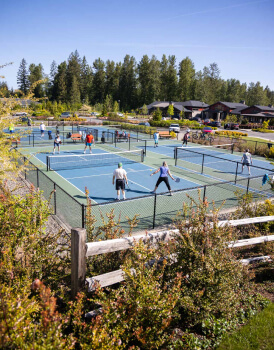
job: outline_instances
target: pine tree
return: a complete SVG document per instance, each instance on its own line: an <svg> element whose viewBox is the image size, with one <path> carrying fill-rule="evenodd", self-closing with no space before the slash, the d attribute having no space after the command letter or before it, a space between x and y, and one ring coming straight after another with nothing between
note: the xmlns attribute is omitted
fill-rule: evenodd
<svg viewBox="0 0 274 350"><path fill-rule="evenodd" d="M58 71L54 79L54 86L53 88L56 94L56 100L63 103L67 101L67 95L66 76L67 66L66 62L62 62L58 67Z"/></svg>
<svg viewBox="0 0 274 350"><path fill-rule="evenodd" d="M125 110L138 107L137 94L137 77L136 72L137 70L135 58L132 56L126 55L123 62L121 70L120 89L120 99L121 103L120 106L122 110L125 109Z"/></svg>
<svg viewBox="0 0 274 350"><path fill-rule="evenodd" d="M41 64L36 65L32 63L29 67L29 73L28 78L29 82L29 86L31 86L36 82L43 79L43 68ZM34 89L34 95L36 98L40 98L44 96L44 91L43 86L42 84L38 84Z"/></svg>
<svg viewBox="0 0 274 350"><path fill-rule="evenodd" d="M90 91L92 86L92 70L91 68L88 64L85 56L84 56L81 63L81 75L80 73L81 81L81 101L85 102L85 104L88 104L89 100Z"/></svg>
<svg viewBox="0 0 274 350"><path fill-rule="evenodd" d="M17 75L17 83L19 88L22 92L22 93L26 95L28 91L29 87L28 72L27 67L27 63L25 59L23 58L20 64Z"/></svg>
<svg viewBox="0 0 274 350"><path fill-rule="evenodd" d="M190 58L186 56L186 58L182 60L179 64L179 69L178 76L179 74L178 91L178 96L180 101L184 101L193 99L194 97L194 89L195 73L194 64Z"/></svg>
<svg viewBox="0 0 274 350"><path fill-rule="evenodd" d="M105 65L104 61L99 58L93 62L93 67L94 71L92 89L92 103L94 104L100 102L98 103L103 103L105 96L105 90L106 76L104 68L105 70Z"/></svg>
<svg viewBox="0 0 274 350"><path fill-rule="evenodd" d="M74 103L75 99L78 101L76 102L80 102L81 96L82 87L81 80L81 60L78 51L76 50L75 52L70 54L68 61L68 63L66 73L66 80L67 94L68 102L73 103ZM79 101L78 100L78 96L79 97ZM70 99L72 98L73 100Z"/></svg>

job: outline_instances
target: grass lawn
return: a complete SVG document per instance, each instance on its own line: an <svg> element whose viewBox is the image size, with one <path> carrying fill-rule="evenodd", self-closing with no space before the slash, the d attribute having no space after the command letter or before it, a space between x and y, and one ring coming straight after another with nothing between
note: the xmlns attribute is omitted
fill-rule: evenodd
<svg viewBox="0 0 274 350"><path fill-rule="evenodd" d="M274 350L274 303L272 303L260 313L250 320L250 322L231 335L226 337L218 348L218 350Z"/></svg>

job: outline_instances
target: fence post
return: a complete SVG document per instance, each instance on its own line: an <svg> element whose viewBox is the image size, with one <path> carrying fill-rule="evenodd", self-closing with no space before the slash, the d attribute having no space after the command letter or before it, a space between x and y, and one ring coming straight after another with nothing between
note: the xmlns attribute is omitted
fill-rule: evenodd
<svg viewBox="0 0 274 350"><path fill-rule="evenodd" d="M129 145L129 150L131 149L130 146L130 142L131 144L130 140L130 136L128 139Z"/></svg>
<svg viewBox="0 0 274 350"><path fill-rule="evenodd" d="M34 146L34 132L33 134L33 148Z"/></svg>
<svg viewBox="0 0 274 350"><path fill-rule="evenodd" d="M85 285L86 265L86 230L82 228L75 228L71 230L71 292L72 298L75 298L79 290Z"/></svg>
<svg viewBox="0 0 274 350"><path fill-rule="evenodd" d="M202 168L201 172L203 175L204 162L204 155L203 153L202 160Z"/></svg>
<svg viewBox="0 0 274 350"><path fill-rule="evenodd" d="M25 180L27 179L27 171L25 166ZM25 157L23 158L24 162L24 167L25 165L26 159Z"/></svg>
<svg viewBox="0 0 274 350"><path fill-rule="evenodd" d="M37 188L39 188L39 170L40 169L36 168L37 176Z"/></svg>
<svg viewBox="0 0 274 350"><path fill-rule="evenodd" d="M255 153L256 153L258 141L256 141L255 144Z"/></svg>
<svg viewBox="0 0 274 350"><path fill-rule="evenodd" d="M249 190L250 177L249 179L248 177L247 187L246 194L248 194Z"/></svg>
<svg viewBox="0 0 274 350"><path fill-rule="evenodd" d="M238 167L239 163L237 162L236 170L235 179L235 185L237 181Z"/></svg>
<svg viewBox="0 0 274 350"><path fill-rule="evenodd" d="M153 221L153 230L155 228L156 214L156 207L157 199L156 201L157 197L157 195L155 192L154 201L154 206Z"/></svg>
<svg viewBox="0 0 274 350"><path fill-rule="evenodd" d="M176 167L177 165L178 153L178 149L176 146L174 150L175 165Z"/></svg>
<svg viewBox="0 0 274 350"><path fill-rule="evenodd" d="M55 216L57 211L56 210L56 185L54 182L54 214Z"/></svg>
<svg viewBox="0 0 274 350"><path fill-rule="evenodd" d="M137 131L137 143L138 141L138 129Z"/></svg>
<svg viewBox="0 0 274 350"><path fill-rule="evenodd" d="M115 147L117 147L116 142L117 142L117 138L115 133L114 135L115 145Z"/></svg>
<svg viewBox="0 0 274 350"><path fill-rule="evenodd" d="M205 202L206 189L207 187L205 184L204 189L203 198L203 202Z"/></svg>
<svg viewBox="0 0 274 350"><path fill-rule="evenodd" d="M82 206L82 228L86 227L85 226L85 205L84 204L80 205Z"/></svg>
<svg viewBox="0 0 274 350"><path fill-rule="evenodd" d="M145 156L147 153L147 140L145 140Z"/></svg>

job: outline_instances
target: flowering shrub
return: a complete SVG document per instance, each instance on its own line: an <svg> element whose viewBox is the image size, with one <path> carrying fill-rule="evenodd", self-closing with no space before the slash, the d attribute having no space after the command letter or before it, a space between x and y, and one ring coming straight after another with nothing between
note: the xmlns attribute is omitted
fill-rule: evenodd
<svg viewBox="0 0 274 350"><path fill-rule="evenodd" d="M219 132L219 130L214 133L217 135L222 135L226 136L239 137L248 136L248 134L246 133L236 131L224 130L220 130Z"/></svg>

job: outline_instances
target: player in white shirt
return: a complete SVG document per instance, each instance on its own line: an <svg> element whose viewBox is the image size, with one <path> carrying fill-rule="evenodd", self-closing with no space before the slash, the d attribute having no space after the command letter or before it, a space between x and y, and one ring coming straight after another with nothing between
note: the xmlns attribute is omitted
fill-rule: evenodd
<svg viewBox="0 0 274 350"><path fill-rule="evenodd" d="M127 175L126 171L122 168L122 163L118 163L118 168L114 170L113 175L113 186L115 183L115 178L116 180L117 199L118 200L120 200L120 188L122 191L124 201L126 199L125 194L125 183L128 184Z"/></svg>
<svg viewBox="0 0 274 350"><path fill-rule="evenodd" d="M44 134L46 127L43 121L40 125L40 130L42 138L44 135Z"/></svg>

